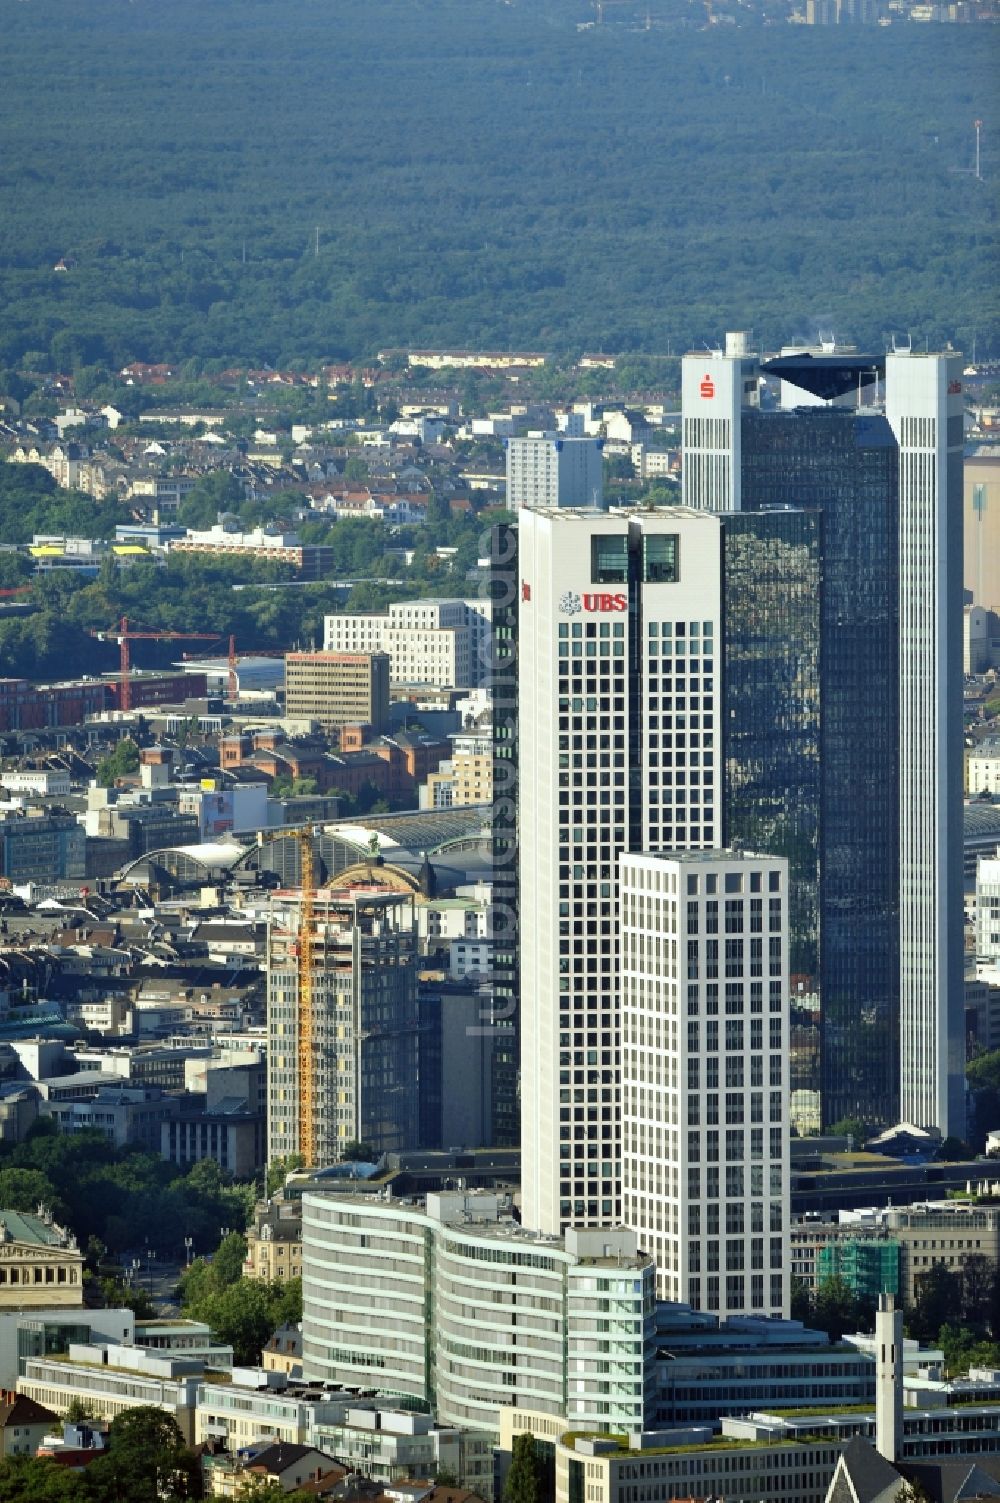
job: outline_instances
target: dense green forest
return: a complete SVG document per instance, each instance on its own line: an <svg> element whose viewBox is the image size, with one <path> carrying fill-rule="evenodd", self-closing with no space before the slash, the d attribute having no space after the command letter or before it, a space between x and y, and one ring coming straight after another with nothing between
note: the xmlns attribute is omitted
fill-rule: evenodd
<svg viewBox="0 0 1000 1503"><path fill-rule="evenodd" d="M582 0L497 5L494 0L133 0L0 0L0 128L6 146L0 164L0 365L119 365L134 359L312 362L407 344L673 351L748 325L767 343L824 328L871 343L894 331L999 351L995 233L1000 156L993 144L997 29L985 26L802 27L783 24L698 29L658 0L652 30L612 24L578 30L594 13ZM973 118L984 117L984 182L973 177Z"/></svg>

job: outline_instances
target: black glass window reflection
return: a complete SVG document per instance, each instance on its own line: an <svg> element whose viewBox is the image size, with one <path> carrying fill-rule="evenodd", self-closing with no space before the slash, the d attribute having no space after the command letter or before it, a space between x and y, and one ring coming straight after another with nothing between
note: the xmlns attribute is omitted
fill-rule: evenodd
<svg viewBox="0 0 1000 1503"><path fill-rule="evenodd" d="M899 913L898 908L898 457L892 432L884 417L828 407L793 411L746 413L742 429L743 507L749 511L791 506L821 513L820 669L819 944L822 1106L826 1124L847 1116L890 1122L898 1116Z"/></svg>

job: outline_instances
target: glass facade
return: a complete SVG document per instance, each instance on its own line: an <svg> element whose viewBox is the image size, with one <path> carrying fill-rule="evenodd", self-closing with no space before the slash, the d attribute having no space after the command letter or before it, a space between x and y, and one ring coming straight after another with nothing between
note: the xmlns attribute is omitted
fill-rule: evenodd
<svg viewBox="0 0 1000 1503"><path fill-rule="evenodd" d="M482 1025L490 1029L491 1085L491 1145L513 1148L520 1143L519 1074L519 1025L517 1003L519 987L518 940L517 817L517 631L520 594L516 527L504 523L491 529L490 597L492 602L493 646L487 674L493 702L493 782L492 837L493 887L491 918L494 939L493 980L488 1002L484 1002Z"/></svg>
<svg viewBox="0 0 1000 1503"><path fill-rule="evenodd" d="M781 412L744 412L742 428L742 502L745 513L788 506L821 513L822 577L820 596L820 777L819 950L822 1112L826 1125L851 1115L885 1123L897 1120L899 1093L899 848L898 805L899 754L898 447L883 415L831 407Z"/></svg>
<svg viewBox="0 0 1000 1503"><path fill-rule="evenodd" d="M821 520L819 512L789 511L762 513L729 513L724 515L724 751L725 769L724 844L784 856L789 860L790 1089L794 1109L800 1092L808 1092L814 1102L819 1089L819 1018L815 1006L819 969L820 797L820 664Z"/></svg>

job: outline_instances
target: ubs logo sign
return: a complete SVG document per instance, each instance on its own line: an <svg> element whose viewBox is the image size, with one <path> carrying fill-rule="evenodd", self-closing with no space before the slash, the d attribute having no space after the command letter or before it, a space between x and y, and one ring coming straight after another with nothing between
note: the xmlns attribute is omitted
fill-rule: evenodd
<svg viewBox="0 0 1000 1503"><path fill-rule="evenodd" d="M562 614L572 616L581 612L594 613L625 612L628 608L628 599L626 593L588 593L581 595L568 590L559 600L559 610Z"/></svg>

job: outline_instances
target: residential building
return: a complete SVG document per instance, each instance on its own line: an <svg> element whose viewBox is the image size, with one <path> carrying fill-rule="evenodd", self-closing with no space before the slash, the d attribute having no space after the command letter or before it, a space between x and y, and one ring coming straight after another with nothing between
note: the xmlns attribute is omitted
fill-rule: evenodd
<svg viewBox="0 0 1000 1503"><path fill-rule="evenodd" d="M525 1232L495 1194L454 1191L428 1195L423 1205L378 1197L307 1193L303 1197L303 1363L306 1373L325 1382L381 1388L418 1406L433 1404L438 1421L495 1435L505 1406L528 1401L542 1413L567 1414L572 1428L645 1425L651 1390L654 1278L653 1261L638 1251L634 1233L623 1229L570 1230L560 1239Z"/></svg>
<svg viewBox="0 0 1000 1503"><path fill-rule="evenodd" d="M516 513L525 507L545 508L552 507L600 508L603 501L603 440L595 437L573 436L559 432L541 432L506 439L507 509Z"/></svg>
<svg viewBox="0 0 1000 1503"><path fill-rule="evenodd" d="M976 883L976 955L978 960L1000 965L1000 855L995 859L980 859L977 870Z"/></svg>
<svg viewBox="0 0 1000 1503"><path fill-rule="evenodd" d="M344 1481L345 1469L334 1462L334 1458L311 1446L280 1442L262 1442L246 1447L238 1456L212 1458L206 1470L209 1497L237 1499L244 1491L255 1484L269 1484L286 1493L297 1492L329 1480L335 1485Z"/></svg>
<svg viewBox="0 0 1000 1503"><path fill-rule="evenodd" d="M271 1283L287 1281L302 1276L301 1203L278 1200L269 1200L257 1205L253 1221L246 1233L247 1253L244 1271L246 1276Z"/></svg>
<svg viewBox="0 0 1000 1503"><path fill-rule="evenodd" d="M268 1159L305 1152L313 1165L339 1161L344 1145L352 1141L368 1142L379 1152L411 1148L419 1143L419 1016L417 1002L416 936L412 895L373 887L369 889L325 891L316 895L314 929L308 948L310 995L302 999L303 960L296 917L287 927L279 922L270 927L267 962L268 1008ZM306 1026L300 1012L307 1001L311 1022ZM297 917L297 904L288 909Z"/></svg>
<svg viewBox="0 0 1000 1503"><path fill-rule="evenodd" d="M658 856L624 853L619 862L619 979L621 1044L622 1216L657 1263L658 1297L727 1315L748 1312L787 1317L790 1293L786 1255L789 1214L787 1091L787 863L780 858L711 850Z"/></svg>
<svg viewBox="0 0 1000 1503"><path fill-rule="evenodd" d="M58 1416L26 1396L9 1391L0 1391L0 1458L16 1456L34 1457L44 1438L58 1421Z"/></svg>
<svg viewBox="0 0 1000 1503"><path fill-rule="evenodd" d="M47 1216L43 1217L14 1211L0 1210L0 1310L38 1308L45 1310L83 1306L83 1256L72 1236Z"/></svg>
<svg viewBox="0 0 1000 1503"><path fill-rule="evenodd" d="M968 792L970 796L985 794L1000 797L1000 736L989 736L968 751L966 757ZM4 781L8 781L5 774Z"/></svg>
<svg viewBox="0 0 1000 1503"><path fill-rule="evenodd" d="M386 727L389 709L390 660L386 652L346 653L324 652L294 652L286 655L286 714L314 720L327 732L338 731L341 726L362 723L368 724L378 733Z"/></svg>
<svg viewBox="0 0 1000 1503"><path fill-rule="evenodd" d="M324 1422L331 1423L341 1416L352 1403L358 1402L356 1394L328 1390L287 1379L282 1375L258 1369L237 1368L229 1381L206 1379L199 1385L194 1431L196 1444L220 1441L233 1456L256 1443L264 1442L297 1445L312 1443L317 1427Z"/></svg>
<svg viewBox="0 0 1000 1503"><path fill-rule="evenodd" d="M432 1416L386 1406L375 1407L374 1400L365 1400L348 1409L340 1420L316 1423L315 1431L316 1443L354 1471L391 1489L392 1484L413 1480L434 1479L440 1472L452 1474L460 1487L469 1490L486 1500L494 1494L494 1435L441 1425Z"/></svg>
<svg viewBox="0 0 1000 1503"><path fill-rule="evenodd" d="M960 1135L964 1122L961 996L961 566L959 554L963 428L960 356L894 352L883 357L841 351L794 351L760 364L739 335L727 337L726 351L684 357L684 498L690 505L723 513L799 506L822 516L824 579L821 601L825 685L845 684L843 704L823 703L824 843L828 876L836 881L839 826L849 836L863 818L882 851L874 865L841 864L841 923L820 926L823 1115L827 1122L848 1115L907 1121ZM761 407L761 376L780 384L780 407ZM869 706L860 718L851 715L851 701Z"/></svg>

